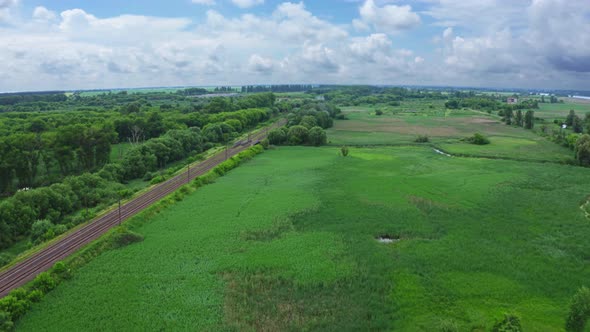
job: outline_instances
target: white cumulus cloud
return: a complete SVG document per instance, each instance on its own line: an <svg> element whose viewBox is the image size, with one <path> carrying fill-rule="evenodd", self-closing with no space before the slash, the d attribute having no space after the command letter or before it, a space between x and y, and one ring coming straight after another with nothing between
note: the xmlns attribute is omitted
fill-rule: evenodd
<svg viewBox="0 0 590 332"><path fill-rule="evenodd" d="M393 34L416 27L421 24L421 19L417 13L412 11L411 6L407 5L398 6L396 5L385 5L381 7L377 6L373 0L366 0L359 10L361 21L353 21L353 24L357 27L363 28L363 22L365 26L371 26L377 31Z"/></svg>

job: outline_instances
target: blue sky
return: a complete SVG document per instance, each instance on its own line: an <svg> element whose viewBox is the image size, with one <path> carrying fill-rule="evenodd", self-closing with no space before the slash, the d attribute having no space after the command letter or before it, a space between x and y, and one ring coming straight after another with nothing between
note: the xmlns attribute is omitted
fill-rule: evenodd
<svg viewBox="0 0 590 332"><path fill-rule="evenodd" d="M420 85L590 89L590 3L586 0L415 0L331 0L295 2L263 0L175 0L165 1L0 0L0 91L187 85L317 83Z"/></svg>

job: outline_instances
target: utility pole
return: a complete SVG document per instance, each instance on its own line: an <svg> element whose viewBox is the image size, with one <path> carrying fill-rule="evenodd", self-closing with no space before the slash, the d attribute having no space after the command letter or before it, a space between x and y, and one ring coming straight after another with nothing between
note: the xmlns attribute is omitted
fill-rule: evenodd
<svg viewBox="0 0 590 332"><path fill-rule="evenodd" d="M118 206L118 216L119 221L118 223L120 227L122 219L121 216L121 200L119 197Z"/></svg>
<svg viewBox="0 0 590 332"><path fill-rule="evenodd" d="M187 165L187 183L191 182L190 181L190 165L191 164Z"/></svg>
<svg viewBox="0 0 590 332"><path fill-rule="evenodd" d="M85 203L86 213L85 218L87 222L89 217L88 198L88 193L86 193L85 198Z"/></svg>

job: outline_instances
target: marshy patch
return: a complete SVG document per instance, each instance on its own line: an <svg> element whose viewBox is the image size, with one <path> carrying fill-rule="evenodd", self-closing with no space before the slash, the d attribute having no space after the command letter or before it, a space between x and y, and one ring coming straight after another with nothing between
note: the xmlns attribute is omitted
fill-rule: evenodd
<svg viewBox="0 0 590 332"><path fill-rule="evenodd" d="M423 213L428 215L437 209L447 209L448 207L443 204L435 202L429 199L417 196L411 195L408 197L408 201L421 211Z"/></svg>
<svg viewBox="0 0 590 332"><path fill-rule="evenodd" d="M399 236L395 235L385 234L378 235L378 236L374 238L380 243L387 244L397 242L401 240Z"/></svg>
<svg viewBox="0 0 590 332"><path fill-rule="evenodd" d="M242 239L249 241L271 241L280 237L284 233L294 230L293 223L290 218L285 218L283 219L278 219L274 221L271 227L263 229L244 232L241 235Z"/></svg>

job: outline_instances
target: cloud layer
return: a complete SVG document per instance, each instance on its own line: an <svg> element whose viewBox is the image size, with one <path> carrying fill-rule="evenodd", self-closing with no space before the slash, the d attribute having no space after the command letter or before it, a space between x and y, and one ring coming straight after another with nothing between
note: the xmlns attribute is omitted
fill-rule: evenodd
<svg viewBox="0 0 590 332"><path fill-rule="evenodd" d="M393 4L382 1L366 0L357 4L357 15L344 25L314 14L301 2L275 3L270 14L248 12L263 0L230 0L245 11L238 16L227 16L212 6L225 0L192 0L195 10L207 10L206 18L200 22L191 19L127 15L102 18L77 7L57 13L50 8L37 7L27 15L22 14L18 0L0 0L0 91L183 85L288 83L348 83L541 87L590 89L586 84L590 76L590 3L584 0L484 0L475 2L454 0L424 0L408 4L398 1Z"/></svg>

